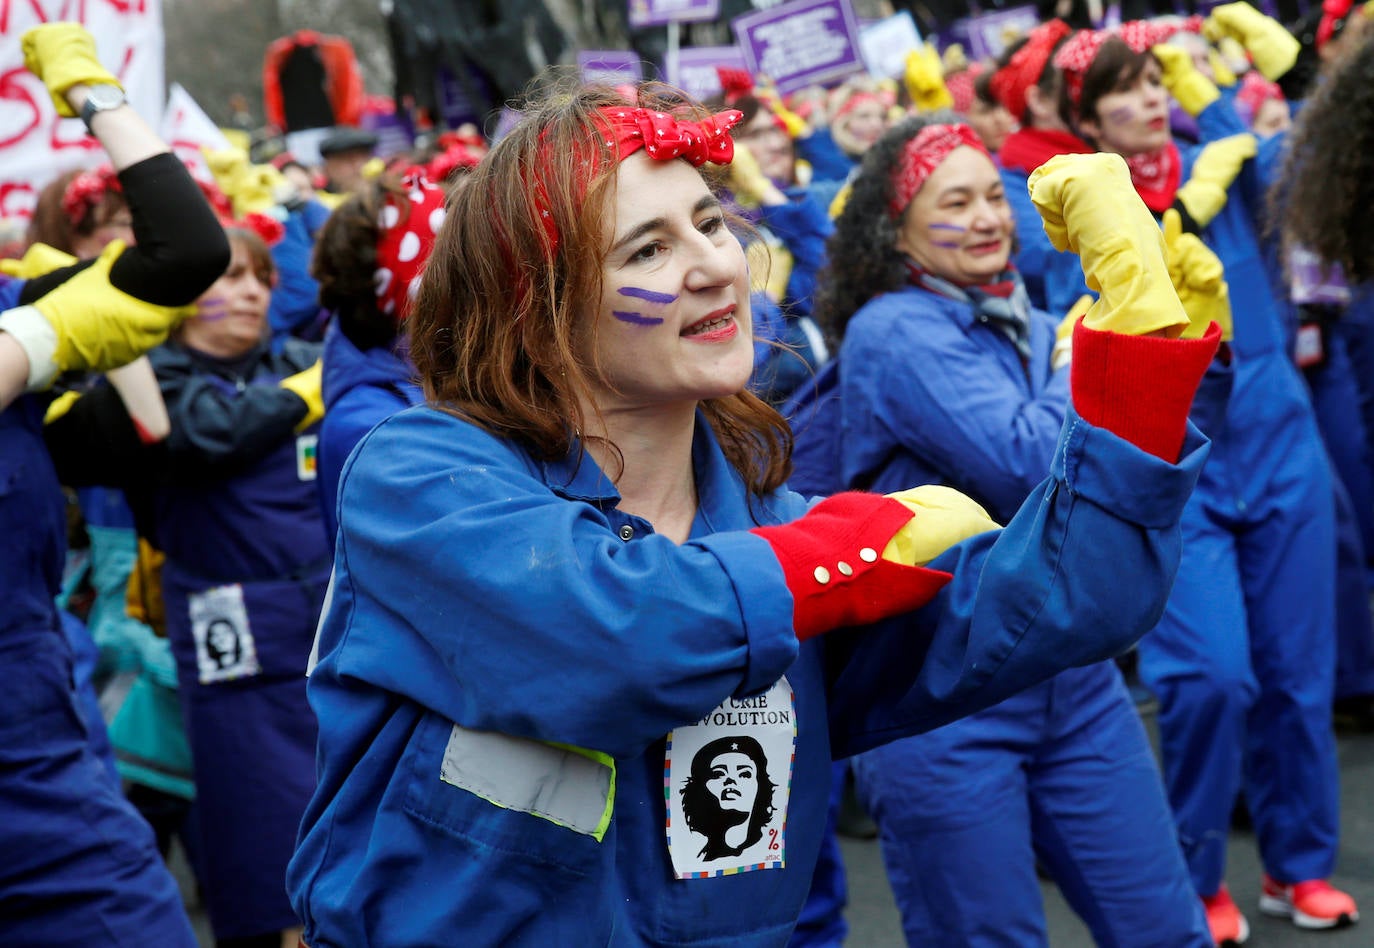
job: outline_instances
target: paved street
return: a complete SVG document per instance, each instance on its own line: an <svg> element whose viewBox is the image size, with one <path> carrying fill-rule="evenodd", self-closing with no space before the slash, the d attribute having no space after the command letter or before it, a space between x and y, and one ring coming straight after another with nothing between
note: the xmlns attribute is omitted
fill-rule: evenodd
<svg viewBox="0 0 1374 948"><path fill-rule="evenodd" d="M1334 881L1352 894L1367 915L1363 923L1342 931L1309 933L1299 931L1286 921L1262 916L1257 909L1261 871L1252 834L1234 832L1228 853L1228 885L1252 926L1247 948L1367 948L1374 944L1374 736L1340 737L1338 741L1342 780L1342 852ZM847 916L852 931L846 945L855 948L905 948L899 918L883 870L877 842L841 839L849 875L850 907ZM1052 948L1092 948L1094 941L1051 884L1043 886ZM933 948L956 948L952 946L929 946Z"/></svg>

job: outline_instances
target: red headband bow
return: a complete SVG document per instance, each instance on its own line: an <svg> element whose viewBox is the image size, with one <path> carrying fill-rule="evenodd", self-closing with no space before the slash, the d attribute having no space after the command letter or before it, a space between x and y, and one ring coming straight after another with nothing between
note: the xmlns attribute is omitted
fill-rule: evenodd
<svg viewBox="0 0 1374 948"><path fill-rule="evenodd" d="M1322 15L1319 22L1315 38L1316 49L1320 50L1335 36L1338 27L1348 16L1353 6L1353 0L1325 0L1322 4Z"/></svg>
<svg viewBox="0 0 1374 948"><path fill-rule="evenodd" d="M742 112L731 108L699 121L679 120L668 113L645 108L612 106L600 108L600 113L608 124L603 130L607 134L606 145L616 148L616 158L619 162L643 147L654 160L670 160L680 157L697 167L707 162L727 165L733 158L734 142L727 132L744 117Z"/></svg>
<svg viewBox="0 0 1374 948"><path fill-rule="evenodd" d="M427 179L420 168L411 167L402 180L403 196L388 193L379 214L374 285L379 310L399 322L408 315L412 301L419 287L422 271L432 251L436 236L445 216L445 192Z"/></svg>
<svg viewBox="0 0 1374 948"><path fill-rule="evenodd" d="M107 192L112 191L117 193L123 190L115 172L110 165L103 165L95 169L82 172L72 179L64 190L61 202L62 211L74 229L79 228L90 212L102 202Z"/></svg>
<svg viewBox="0 0 1374 948"><path fill-rule="evenodd" d="M839 119L867 102L875 102L886 109L883 99L876 93L863 90L853 92L847 97L835 112L831 120L832 124Z"/></svg>
<svg viewBox="0 0 1374 948"><path fill-rule="evenodd" d="M987 150L980 138L969 126L962 124L937 124L926 126L904 146L892 176L893 196L889 204L889 212L894 219L900 218L931 174L959 147L970 146L988 156Z"/></svg>
<svg viewBox="0 0 1374 948"><path fill-rule="evenodd" d="M1256 69L1247 72L1241 82L1235 97L1237 110L1248 124L1252 122L1265 101L1272 99L1282 102L1286 101L1280 88L1277 84L1265 79Z"/></svg>
<svg viewBox="0 0 1374 948"><path fill-rule="evenodd" d="M666 161L682 158L697 168L705 163L729 164L734 154L734 143L728 131L744 117L740 110L728 109L698 121L676 119L671 113L627 105L621 106L602 106L599 111L602 121L597 123L605 145L612 150L612 158L618 163L643 148L651 160ZM536 180L534 186L536 203L549 244L550 255L555 254L560 242L560 236L550 210L551 202L541 181Z"/></svg>
<svg viewBox="0 0 1374 948"><path fill-rule="evenodd" d="M1034 28L1029 34L1027 41L1021 46L1004 67L996 72L990 82L991 94L1019 121L1023 121L1027 107L1026 93L1029 88L1039 83L1055 46L1060 40L1072 33L1072 28L1062 20L1055 19Z"/></svg>
<svg viewBox="0 0 1374 948"><path fill-rule="evenodd" d="M981 62L974 62L964 69L946 77L945 83L953 101L952 110L960 115L967 115L972 109L976 93L975 82L985 69Z"/></svg>

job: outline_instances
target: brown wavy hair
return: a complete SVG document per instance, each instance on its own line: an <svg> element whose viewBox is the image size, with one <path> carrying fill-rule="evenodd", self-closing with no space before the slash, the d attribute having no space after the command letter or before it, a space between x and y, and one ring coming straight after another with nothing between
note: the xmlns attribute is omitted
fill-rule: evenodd
<svg viewBox="0 0 1374 948"><path fill-rule="evenodd" d="M1374 160L1374 31L1369 32L1357 48L1347 52L1330 75L1318 85L1300 112L1290 135L1283 173L1278 176L1270 197L1272 218L1281 223L1285 246L1304 246L1328 263L1340 263L1351 285L1374 278Z"/></svg>
<svg viewBox="0 0 1374 948"><path fill-rule="evenodd" d="M568 456L580 431L590 430L580 405L594 406L593 384L610 385L603 370L594 360L596 321L586 302L601 299L606 200L615 183L616 166L597 128L597 109L628 103L611 87L558 84L528 108L522 121L487 154L455 197L438 237L410 317L411 353L428 402L492 432L517 441L544 461ZM740 473L750 491L761 496L779 487L790 473L791 433L781 415L756 396L745 391L703 402L701 406L728 460ZM698 120L708 114L705 108L667 86L647 84L637 89L635 105ZM557 235L556 246L542 221L547 219Z"/></svg>

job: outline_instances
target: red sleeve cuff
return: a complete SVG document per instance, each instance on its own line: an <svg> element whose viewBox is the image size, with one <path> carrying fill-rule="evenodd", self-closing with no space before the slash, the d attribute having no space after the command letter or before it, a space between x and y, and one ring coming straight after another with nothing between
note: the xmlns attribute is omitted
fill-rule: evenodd
<svg viewBox="0 0 1374 948"><path fill-rule="evenodd" d="M898 501L881 495L848 491L821 501L799 520L784 525L756 528L753 532L768 541L783 570L785 582L794 599L794 631L803 640L838 627L865 624L913 610L929 602L952 577L946 572L884 561L881 553L894 534L912 519L912 512Z"/></svg>
<svg viewBox="0 0 1374 948"><path fill-rule="evenodd" d="M1221 327L1213 321L1202 338L1191 339L1138 336L1088 329L1080 318L1074 329L1070 382L1074 408L1085 421L1108 430L1145 451L1173 464L1177 462L1183 445L1189 412L1197 389L1221 341Z"/></svg>

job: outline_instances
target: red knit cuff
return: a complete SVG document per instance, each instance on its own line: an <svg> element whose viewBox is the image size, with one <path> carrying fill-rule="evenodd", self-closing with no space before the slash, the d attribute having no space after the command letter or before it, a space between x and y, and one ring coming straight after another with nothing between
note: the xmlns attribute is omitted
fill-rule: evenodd
<svg viewBox="0 0 1374 948"><path fill-rule="evenodd" d="M1197 389L1221 341L1221 327L1214 321L1201 339L1173 339L1091 330L1080 319L1074 329L1070 383L1074 408L1085 421L1109 430L1145 451L1173 464L1178 461L1186 432L1187 418Z"/></svg>
<svg viewBox="0 0 1374 948"><path fill-rule="evenodd" d="M881 553L896 532L912 519L912 512L898 501L880 495L848 491L819 502L804 517L785 525L757 528L751 531L768 541L778 559L794 603L794 631L800 640L843 626L860 625L913 610L929 602L952 577L945 572L884 561Z"/></svg>

